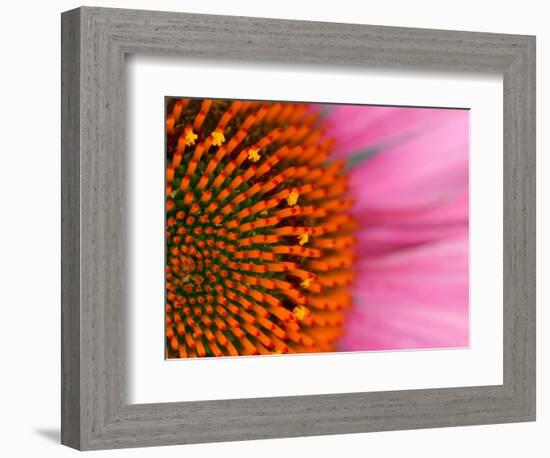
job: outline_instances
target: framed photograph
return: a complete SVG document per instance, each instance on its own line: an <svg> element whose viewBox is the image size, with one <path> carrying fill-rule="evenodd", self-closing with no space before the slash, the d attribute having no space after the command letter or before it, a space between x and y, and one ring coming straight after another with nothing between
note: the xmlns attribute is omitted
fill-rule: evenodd
<svg viewBox="0 0 550 458"><path fill-rule="evenodd" d="M62 444L84 450L528 421L535 420L535 37L526 36L84 7L62 14Z"/></svg>

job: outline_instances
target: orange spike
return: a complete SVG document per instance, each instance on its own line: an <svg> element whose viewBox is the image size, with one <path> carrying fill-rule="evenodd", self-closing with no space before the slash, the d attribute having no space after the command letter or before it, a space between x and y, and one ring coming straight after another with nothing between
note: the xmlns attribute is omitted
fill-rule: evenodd
<svg viewBox="0 0 550 458"><path fill-rule="evenodd" d="M200 129L209 110L212 104L212 100L207 99L202 102L200 110L196 117L194 122L193 127L196 130Z"/></svg>
<svg viewBox="0 0 550 458"><path fill-rule="evenodd" d="M175 118L173 114L169 114L167 117L166 124L166 129L167 133L171 134L174 133Z"/></svg>
<svg viewBox="0 0 550 458"><path fill-rule="evenodd" d="M219 357L224 355L217 345L213 342L209 342L209 344L208 344L210 349L214 355L214 356Z"/></svg>
<svg viewBox="0 0 550 458"><path fill-rule="evenodd" d="M166 172L166 181L168 182L172 182L174 178L174 172L175 174L174 166L172 165L168 165Z"/></svg>
<svg viewBox="0 0 550 458"><path fill-rule="evenodd" d="M176 122L179 121L182 112L187 106L189 102L188 98L185 100L180 100L175 103L172 113Z"/></svg>

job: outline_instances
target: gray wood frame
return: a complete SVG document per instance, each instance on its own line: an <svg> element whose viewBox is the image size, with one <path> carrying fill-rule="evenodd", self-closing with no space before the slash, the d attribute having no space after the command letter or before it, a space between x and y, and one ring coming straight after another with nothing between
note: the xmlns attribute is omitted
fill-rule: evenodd
<svg viewBox="0 0 550 458"><path fill-rule="evenodd" d="M62 443L80 450L299 436L526 421L535 420L535 37L526 36L281 20L83 7L62 14ZM504 80L504 385L455 388L137 405L130 405L125 401L124 313L126 301L125 229L125 55L133 52L216 58L357 66L389 66L410 68L499 72Z"/></svg>

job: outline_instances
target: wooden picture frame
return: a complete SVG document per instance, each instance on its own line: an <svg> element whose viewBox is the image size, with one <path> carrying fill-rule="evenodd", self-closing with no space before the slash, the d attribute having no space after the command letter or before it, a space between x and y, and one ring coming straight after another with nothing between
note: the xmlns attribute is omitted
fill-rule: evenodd
<svg viewBox="0 0 550 458"><path fill-rule="evenodd" d="M251 18L84 7L62 13L62 443L80 450L271 438L526 421L535 420L535 37L527 36ZM357 66L375 66L501 73L504 81L504 369L502 385L450 388L135 405L127 403L124 346L126 331L123 317L126 302L125 179L125 55L137 53L171 54L181 56Z"/></svg>

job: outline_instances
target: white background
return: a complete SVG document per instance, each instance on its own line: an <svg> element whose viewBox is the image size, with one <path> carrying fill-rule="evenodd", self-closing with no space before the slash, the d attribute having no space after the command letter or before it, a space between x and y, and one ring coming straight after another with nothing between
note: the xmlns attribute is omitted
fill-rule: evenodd
<svg viewBox="0 0 550 458"><path fill-rule="evenodd" d="M485 385L502 384L502 299L503 283L502 240L503 224L502 203L502 76L375 69L353 71L326 66L321 73L317 66L263 66L258 64L135 56L127 61L128 113L128 148L131 204L129 229L130 275L129 327L131 334L129 345L131 402L140 403L222 399ZM470 348L411 351L338 353L315 355L286 355L263 357L164 361L164 314L161 307L164 299L164 156L160 152L164 143L164 95L188 94L191 86L192 94L223 98L259 98L349 103L398 104L417 106L470 107L470 231L471 237L470 319ZM178 383L166 384L166 380L185 380L186 390L181 390ZM231 81L230 85L217 84L221 81Z"/></svg>
<svg viewBox="0 0 550 458"><path fill-rule="evenodd" d="M69 456L77 453L58 445L59 393L60 210L59 141L59 12L79 5L71 1L44 2L28 1L3 4L0 29L2 52L0 120L1 128L0 202L3 210L0 231L0 298L1 316L0 349L3 363L0 396L2 437L0 449L7 456ZM267 2L231 0L145 1L96 1L95 5L241 15L440 28L509 33L536 34L538 51L538 234L549 233L547 200L550 194L549 163L543 152L549 149L548 137L542 128L550 123L547 83L550 79L549 26L543 2L532 0L508 2L463 0L459 2L415 1L360 2L353 0L333 2L282 0ZM541 235L538 242L539 302L538 315L538 419L536 423L480 426L309 438L212 444L162 448L99 452L98 456L171 456L185 453L188 457L317 456L331 457L345 452L355 456L462 457L466 456L547 457L550 403L547 391L550 364L548 354L550 319L543 305L550 300L548 285L548 243Z"/></svg>

